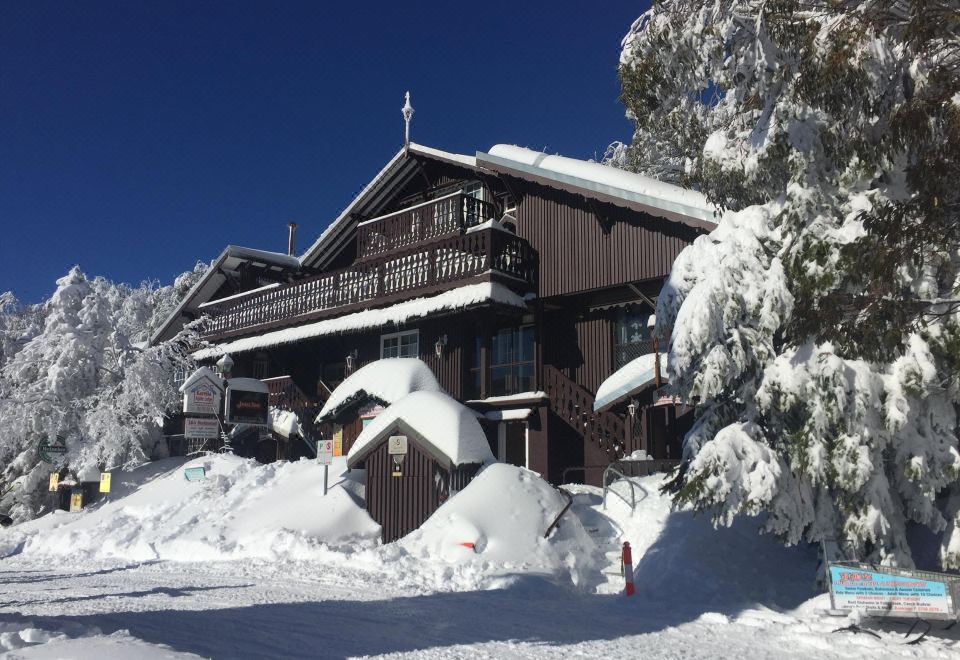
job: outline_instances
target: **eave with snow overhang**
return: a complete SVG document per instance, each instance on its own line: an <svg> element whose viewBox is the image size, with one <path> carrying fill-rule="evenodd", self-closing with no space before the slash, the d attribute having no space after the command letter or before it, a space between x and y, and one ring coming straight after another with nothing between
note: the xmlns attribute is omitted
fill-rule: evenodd
<svg viewBox="0 0 960 660"><path fill-rule="evenodd" d="M186 295L150 339L150 344L154 345L174 337L185 324L198 318L204 313L202 307L209 302L231 278L239 278L241 266L247 264L259 267L279 278L289 272L294 272L300 270L300 262L296 257L284 254L228 245ZM241 296L253 293L253 291L246 291Z"/></svg>
<svg viewBox="0 0 960 660"><path fill-rule="evenodd" d="M495 283L480 283L450 290L431 297L414 299L378 309L370 309L325 320L273 331L221 343L194 353L193 357L198 360L204 360L223 355L238 353L282 345L329 335L377 329L392 325L401 325L415 319L462 311L483 305L497 305L525 309L528 305L523 298L501 284Z"/></svg>
<svg viewBox="0 0 960 660"><path fill-rule="evenodd" d="M711 230L715 227L715 208L699 193L599 163L584 161L557 155L551 155L512 145L495 145L488 153L478 152L475 159L478 167L620 206L702 229Z"/></svg>

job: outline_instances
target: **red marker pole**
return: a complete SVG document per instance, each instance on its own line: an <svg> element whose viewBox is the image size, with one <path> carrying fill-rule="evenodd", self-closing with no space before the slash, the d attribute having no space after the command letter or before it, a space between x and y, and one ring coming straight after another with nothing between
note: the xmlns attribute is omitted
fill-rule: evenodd
<svg viewBox="0 0 960 660"><path fill-rule="evenodd" d="M632 556L629 542L624 542L622 552L622 561L623 573L625 580L625 596L634 596L635 590L633 575Z"/></svg>

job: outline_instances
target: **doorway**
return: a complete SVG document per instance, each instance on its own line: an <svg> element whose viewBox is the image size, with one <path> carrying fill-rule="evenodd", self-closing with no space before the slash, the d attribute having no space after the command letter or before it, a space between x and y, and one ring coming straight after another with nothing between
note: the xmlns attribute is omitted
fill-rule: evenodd
<svg viewBox="0 0 960 660"><path fill-rule="evenodd" d="M528 459L529 453L527 427L527 423L522 421L504 421L499 423L498 434L498 448L497 457L501 462L522 467L528 467Z"/></svg>

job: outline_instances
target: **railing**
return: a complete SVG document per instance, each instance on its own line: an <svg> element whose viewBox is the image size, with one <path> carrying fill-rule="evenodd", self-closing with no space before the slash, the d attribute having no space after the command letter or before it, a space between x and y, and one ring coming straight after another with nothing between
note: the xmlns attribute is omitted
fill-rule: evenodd
<svg viewBox="0 0 960 660"><path fill-rule="evenodd" d="M615 462L606 468L603 475L603 494L602 505L604 510L606 510L606 497L608 492L611 492L626 503L630 504L631 511L635 510L636 502L635 489L640 489L644 495L643 499L649 496L648 491L640 484L635 483L624 473L617 469ZM630 486L630 493L631 499L627 502L626 497L612 489L609 479L611 475L618 477Z"/></svg>
<svg viewBox="0 0 960 660"><path fill-rule="evenodd" d="M572 427L583 434L584 438L595 443L612 459L622 456L626 453L625 444L627 437L627 429L625 423L618 415L609 412L597 413L593 411L594 395L551 365L543 365L543 382L545 391L550 397L554 411Z"/></svg>
<svg viewBox="0 0 960 660"><path fill-rule="evenodd" d="M493 229L486 229L435 241L358 263L352 267L331 272L265 291L252 296L207 306L204 310L210 317L203 334L206 338L214 337L351 305L400 299L406 294L433 287L438 287L494 271L531 285L535 282L536 254L524 240L510 233Z"/></svg>
<svg viewBox="0 0 960 660"><path fill-rule="evenodd" d="M262 381L267 385L269 393L269 406L293 412L297 415L304 432L303 440L316 456L316 431L314 421L320 406L317 401L311 398L299 388L290 376L273 377Z"/></svg>
<svg viewBox="0 0 960 660"><path fill-rule="evenodd" d="M437 238L456 235L496 217L496 206L466 194L458 192L393 213L361 224L358 229L358 257L364 259L388 253Z"/></svg>
<svg viewBox="0 0 960 660"><path fill-rule="evenodd" d="M647 340L619 343L615 344L614 348L615 362L615 368L619 369L631 361L642 356L656 352L654 340Z"/></svg>

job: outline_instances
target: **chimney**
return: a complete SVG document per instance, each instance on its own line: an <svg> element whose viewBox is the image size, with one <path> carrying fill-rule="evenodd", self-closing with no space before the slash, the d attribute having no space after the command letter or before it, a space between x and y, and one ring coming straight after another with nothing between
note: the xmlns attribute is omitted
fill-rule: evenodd
<svg viewBox="0 0 960 660"><path fill-rule="evenodd" d="M295 243L297 223L291 222L288 225L288 256L295 256Z"/></svg>

